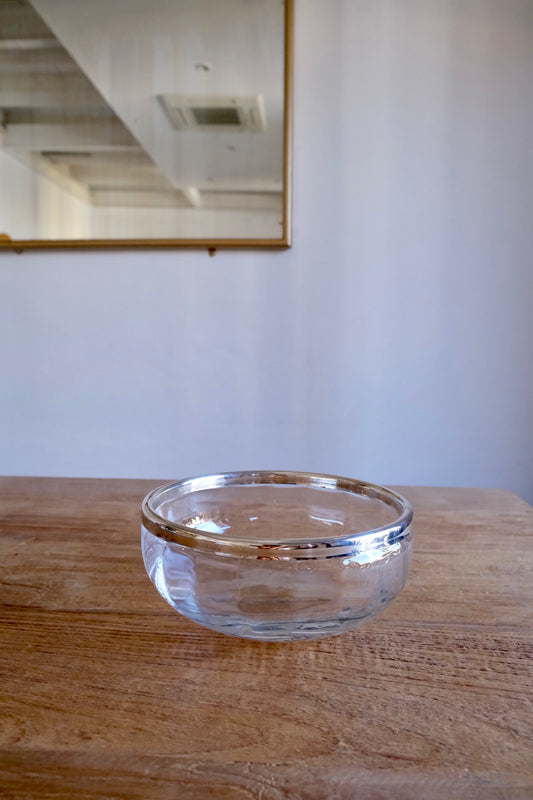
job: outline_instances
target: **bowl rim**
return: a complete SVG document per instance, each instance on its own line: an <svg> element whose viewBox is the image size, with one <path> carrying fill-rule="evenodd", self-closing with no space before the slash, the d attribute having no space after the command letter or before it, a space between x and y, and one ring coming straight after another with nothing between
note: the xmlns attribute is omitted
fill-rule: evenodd
<svg viewBox="0 0 533 800"><path fill-rule="evenodd" d="M279 470L257 470L207 474L169 482L152 489L144 498L142 504L142 525L148 531L166 542L219 555L279 560L319 558L328 558L358 554L370 550L383 550L383 555L391 551L401 541L412 537L413 510L409 501L400 494L386 487L365 481L328 474ZM183 496L197 491L228 486L250 486L254 485L282 485L301 486L332 491L345 491L379 500L397 511L398 515L391 523L383 526L342 536L296 539L263 540L251 537L235 537L202 531L166 519L154 509L154 502L173 491Z"/></svg>

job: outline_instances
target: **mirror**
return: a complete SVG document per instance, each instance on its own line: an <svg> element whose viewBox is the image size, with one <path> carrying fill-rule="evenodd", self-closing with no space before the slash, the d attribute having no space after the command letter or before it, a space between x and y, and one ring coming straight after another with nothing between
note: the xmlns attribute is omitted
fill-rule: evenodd
<svg viewBox="0 0 533 800"><path fill-rule="evenodd" d="M99 246L234 246L289 247L290 145L292 0L0 0L0 248Z"/></svg>

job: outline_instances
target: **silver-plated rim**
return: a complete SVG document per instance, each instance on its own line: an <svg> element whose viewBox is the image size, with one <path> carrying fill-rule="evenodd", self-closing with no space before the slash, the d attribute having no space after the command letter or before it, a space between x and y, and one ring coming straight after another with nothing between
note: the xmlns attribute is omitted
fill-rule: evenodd
<svg viewBox="0 0 533 800"><path fill-rule="evenodd" d="M168 542L221 555L282 560L310 558L327 558L352 555L370 550L387 549L412 535L410 528L413 517L412 507L404 497L388 488L367 482L333 475L286 471L245 471L207 475L171 482L156 488L146 495L142 504L142 523L145 529L159 538ZM266 485L297 485L320 489L341 490L380 500L397 511L398 517L388 525L366 531L358 531L343 537L296 539L265 541L258 539L216 535L179 524L165 519L154 510L154 501L161 501L164 495L173 492L179 496L202 490L227 486Z"/></svg>

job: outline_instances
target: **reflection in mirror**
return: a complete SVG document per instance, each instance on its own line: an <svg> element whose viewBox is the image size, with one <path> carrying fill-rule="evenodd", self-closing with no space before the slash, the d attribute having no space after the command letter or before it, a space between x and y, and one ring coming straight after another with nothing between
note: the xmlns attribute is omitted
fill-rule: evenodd
<svg viewBox="0 0 533 800"><path fill-rule="evenodd" d="M223 244L225 240L288 244L288 203L286 2L277 0L0 0L0 235L25 245L139 242L169 244L181 240Z"/></svg>

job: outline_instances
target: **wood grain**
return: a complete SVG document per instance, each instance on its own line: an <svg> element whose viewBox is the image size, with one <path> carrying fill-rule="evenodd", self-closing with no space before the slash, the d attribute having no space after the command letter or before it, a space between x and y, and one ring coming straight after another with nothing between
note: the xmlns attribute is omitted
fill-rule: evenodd
<svg viewBox="0 0 533 800"><path fill-rule="evenodd" d="M160 598L146 577L140 552L139 511L141 498L157 481L0 478L0 784L5 798L264 798L369 798L533 798L531 581L533 509L509 491L400 488L415 506L415 554L408 584L398 599L376 620L349 634L308 643L267 644L229 638L205 630L176 615Z"/></svg>

